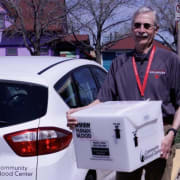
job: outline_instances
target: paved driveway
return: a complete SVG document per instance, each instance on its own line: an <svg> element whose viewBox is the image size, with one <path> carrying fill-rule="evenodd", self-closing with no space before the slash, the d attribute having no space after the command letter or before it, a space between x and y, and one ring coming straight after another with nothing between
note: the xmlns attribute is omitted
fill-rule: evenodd
<svg viewBox="0 0 180 180"><path fill-rule="evenodd" d="M172 173L171 180L180 180L180 149L177 149L176 151L176 155L173 161L173 168ZM108 172L109 171L104 171L103 173L103 170L101 175L102 179L100 178L102 180L115 180L115 172L110 171ZM141 180L145 180L144 177L144 175L143 175ZM179 177L176 179L175 179L178 174L179 171Z"/></svg>

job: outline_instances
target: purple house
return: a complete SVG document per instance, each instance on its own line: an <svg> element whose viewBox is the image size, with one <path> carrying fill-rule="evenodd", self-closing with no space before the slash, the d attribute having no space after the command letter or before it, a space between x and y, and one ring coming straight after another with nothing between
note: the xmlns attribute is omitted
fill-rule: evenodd
<svg viewBox="0 0 180 180"><path fill-rule="evenodd" d="M10 37L8 36L4 33L3 32L1 36L0 47L0 56L29 56L31 55L27 48L25 47L23 38L21 37L23 36L14 36ZM52 47L46 46L41 48L41 55L50 56L54 55L53 51L54 50L50 48ZM43 39L42 40L43 42Z"/></svg>
<svg viewBox="0 0 180 180"><path fill-rule="evenodd" d="M82 35L78 34L75 39L72 34L68 34L67 25L67 21L65 20L63 27L58 27L54 26L50 27L50 31L54 32L57 31L65 33L67 35L63 38L59 39L57 39L48 43L40 49L40 55L51 56L65 56L83 58L93 59L93 58L90 54L90 49L86 49L82 46L82 42L86 44L90 44L89 36L87 35ZM29 51L26 47L23 38L20 34L18 35L9 35L4 31L8 29L12 30L13 32L13 25L9 23L10 18L7 14L6 10L2 8L3 6L1 7L0 8L0 56L29 56L31 55ZM25 26L29 33L33 32L33 21L32 16L27 16L28 12L24 12L25 25ZM46 42L51 38L46 36L41 38L41 43ZM22 0L22 5L24 10L25 9L27 5ZM59 0L59 1L63 2L65 1L63 0Z"/></svg>
<svg viewBox="0 0 180 180"><path fill-rule="evenodd" d="M10 21L9 20L9 16L7 14L6 10L1 7L0 8L0 56L30 56L30 54L26 47L25 48L24 42L22 36L15 36L9 37L11 36L6 36L4 32L5 29L10 27L11 25ZM50 55L49 48L46 52L46 55Z"/></svg>
<svg viewBox="0 0 180 180"><path fill-rule="evenodd" d="M58 40L47 45L48 46L41 47L40 54L42 56L64 56L71 57L84 58L93 59L95 58L90 55L89 51L83 48L79 48L82 41L84 43L90 44L88 35L76 35L76 38L78 38L78 42L73 36L74 35L68 35L66 38ZM28 56L32 55L30 53L25 46L22 36L14 36L10 37L5 34L6 33L1 33L0 44L0 56ZM41 39L42 42L47 40L47 37L45 37Z"/></svg>

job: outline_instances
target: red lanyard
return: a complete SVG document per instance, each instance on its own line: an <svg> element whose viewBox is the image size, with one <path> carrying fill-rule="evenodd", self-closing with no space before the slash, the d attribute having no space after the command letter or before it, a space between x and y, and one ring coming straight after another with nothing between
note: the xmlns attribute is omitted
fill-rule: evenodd
<svg viewBox="0 0 180 180"><path fill-rule="evenodd" d="M154 45L150 55L148 62L147 68L145 74L143 84L141 84L139 76L137 69L137 68L134 56L132 58L133 67L136 79L141 95L142 96L144 96L144 94L146 86L149 73L151 65L154 55L156 47Z"/></svg>

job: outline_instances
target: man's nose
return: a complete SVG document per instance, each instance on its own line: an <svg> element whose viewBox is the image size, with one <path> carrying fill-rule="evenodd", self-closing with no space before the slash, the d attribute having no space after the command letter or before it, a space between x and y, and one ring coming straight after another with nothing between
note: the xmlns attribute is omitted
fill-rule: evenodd
<svg viewBox="0 0 180 180"><path fill-rule="evenodd" d="M139 29L140 32L144 32L145 30L144 25L142 23Z"/></svg>

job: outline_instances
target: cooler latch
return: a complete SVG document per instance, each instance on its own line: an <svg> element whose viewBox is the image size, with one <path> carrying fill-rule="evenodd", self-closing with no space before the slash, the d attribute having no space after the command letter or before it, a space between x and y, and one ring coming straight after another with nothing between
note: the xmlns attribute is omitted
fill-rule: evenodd
<svg viewBox="0 0 180 180"><path fill-rule="evenodd" d="M134 137L133 138L135 147L139 146L138 145L138 139L137 134L137 130L133 132Z"/></svg>

